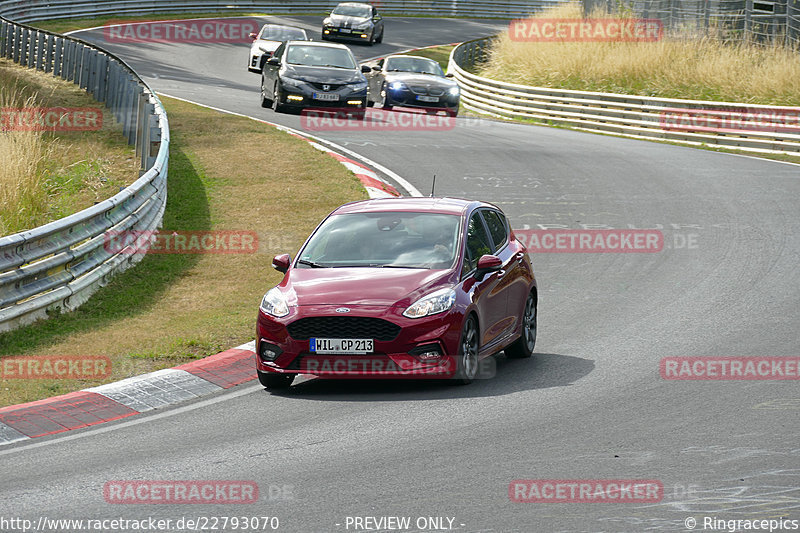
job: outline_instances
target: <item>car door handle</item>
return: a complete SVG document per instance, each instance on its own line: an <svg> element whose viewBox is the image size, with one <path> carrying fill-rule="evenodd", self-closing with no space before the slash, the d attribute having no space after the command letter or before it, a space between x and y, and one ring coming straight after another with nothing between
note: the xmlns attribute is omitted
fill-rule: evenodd
<svg viewBox="0 0 800 533"><path fill-rule="evenodd" d="M506 273L506 269L502 269L497 272L497 279L501 279Z"/></svg>
<svg viewBox="0 0 800 533"><path fill-rule="evenodd" d="M524 261L525 254L522 252L517 252L514 257L520 263Z"/></svg>

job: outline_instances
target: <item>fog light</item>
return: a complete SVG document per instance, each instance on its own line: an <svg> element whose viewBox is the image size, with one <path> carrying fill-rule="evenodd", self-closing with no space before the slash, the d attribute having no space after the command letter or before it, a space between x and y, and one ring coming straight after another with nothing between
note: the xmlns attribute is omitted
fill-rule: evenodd
<svg viewBox="0 0 800 533"><path fill-rule="evenodd" d="M411 350L408 354L415 356L421 360L424 361L438 360L442 357L442 353L439 346L436 344L429 344L427 345L419 346Z"/></svg>
<svg viewBox="0 0 800 533"><path fill-rule="evenodd" d="M437 352L439 351L430 351L432 352L427 352L423 353L418 356L421 360L429 360L438 359L442 356Z"/></svg>
<svg viewBox="0 0 800 533"><path fill-rule="evenodd" d="M326 29L325 31L324 29L324 34L329 34L330 32L330 31Z"/></svg>
<svg viewBox="0 0 800 533"><path fill-rule="evenodd" d="M282 352L281 348L273 344L263 341L261 341L259 348L259 354L262 360L268 361L272 361L276 359Z"/></svg>
<svg viewBox="0 0 800 533"><path fill-rule="evenodd" d="M361 34L361 38L368 38L368 35L366 34Z"/></svg>
<svg viewBox="0 0 800 533"><path fill-rule="evenodd" d="M363 101L359 100L348 100L347 103L349 105L361 105Z"/></svg>
<svg viewBox="0 0 800 533"><path fill-rule="evenodd" d="M303 97L298 95L289 95L286 97L287 101L302 101L303 99Z"/></svg>

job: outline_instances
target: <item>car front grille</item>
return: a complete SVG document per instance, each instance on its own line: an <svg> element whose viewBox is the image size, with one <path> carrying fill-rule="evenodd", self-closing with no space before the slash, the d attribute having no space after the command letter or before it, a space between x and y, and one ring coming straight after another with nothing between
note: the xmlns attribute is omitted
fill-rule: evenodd
<svg viewBox="0 0 800 533"><path fill-rule="evenodd" d="M327 91L335 91L342 87L344 85L340 84L330 84L314 83L310 82L308 83L318 90ZM327 89L323 88L323 85L326 85L328 87Z"/></svg>
<svg viewBox="0 0 800 533"><path fill-rule="evenodd" d="M310 317L302 318L288 325L287 329L291 337L296 340L306 340L312 338L354 338L373 339L379 341L392 341L400 334L401 327L382 319L367 317L347 317L331 316L329 317Z"/></svg>
<svg viewBox="0 0 800 533"><path fill-rule="evenodd" d="M434 87L416 86L413 85L409 87L411 91L415 94L420 95L441 96L444 94L444 90L438 87Z"/></svg>

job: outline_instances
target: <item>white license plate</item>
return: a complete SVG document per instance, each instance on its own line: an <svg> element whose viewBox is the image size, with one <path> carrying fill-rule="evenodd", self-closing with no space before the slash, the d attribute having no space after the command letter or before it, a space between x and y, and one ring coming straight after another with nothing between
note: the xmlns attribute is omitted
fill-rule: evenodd
<svg viewBox="0 0 800 533"><path fill-rule="evenodd" d="M317 100L326 101L339 101L339 95L332 93L313 93L313 98Z"/></svg>
<svg viewBox="0 0 800 533"><path fill-rule="evenodd" d="M357 355L372 353L374 348L373 339L341 339L319 338L310 338L310 351L319 354L334 354Z"/></svg>
<svg viewBox="0 0 800 533"><path fill-rule="evenodd" d="M420 101L427 102L438 102L440 98L436 97L419 95L415 98Z"/></svg>

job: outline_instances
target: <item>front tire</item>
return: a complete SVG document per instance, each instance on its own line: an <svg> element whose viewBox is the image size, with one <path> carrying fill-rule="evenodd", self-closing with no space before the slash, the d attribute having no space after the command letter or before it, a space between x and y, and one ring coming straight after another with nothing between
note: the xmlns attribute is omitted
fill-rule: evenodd
<svg viewBox="0 0 800 533"><path fill-rule="evenodd" d="M257 371L259 381L264 388L271 392L287 389L293 382L295 375L293 374L281 374Z"/></svg>
<svg viewBox="0 0 800 533"><path fill-rule="evenodd" d="M473 315L469 315L464 325L459 343L459 351L457 359L457 368L454 382L459 385L466 385L471 383L477 375L479 362L478 356L479 344L478 340L479 336L477 321Z"/></svg>
<svg viewBox="0 0 800 533"><path fill-rule="evenodd" d="M262 73L261 94L261 108L268 108L272 107L272 100L266 96L265 85L265 79Z"/></svg>
<svg viewBox="0 0 800 533"><path fill-rule="evenodd" d="M381 88L379 95L381 99L377 102L375 102L375 106L385 110L391 110L393 106L387 103L388 99L386 95L387 87L385 83Z"/></svg>
<svg viewBox="0 0 800 533"><path fill-rule="evenodd" d="M382 29L380 34L378 38L374 41L377 43L382 43L383 38L384 34L384 30Z"/></svg>
<svg viewBox="0 0 800 533"><path fill-rule="evenodd" d="M531 292L526 301L522 319L522 334L520 338L509 346L505 351L507 357L512 358L528 358L533 355L536 341L537 329L537 303L535 293Z"/></svg>
<svg viewBox="0 0 800 533"><path fill-rule="evenodd" d="M281 99L281 94L279 86L276 83L273 93L272 106L273 110L277 113L282 113L286 112L286 106L280 103Z"/></svg>

